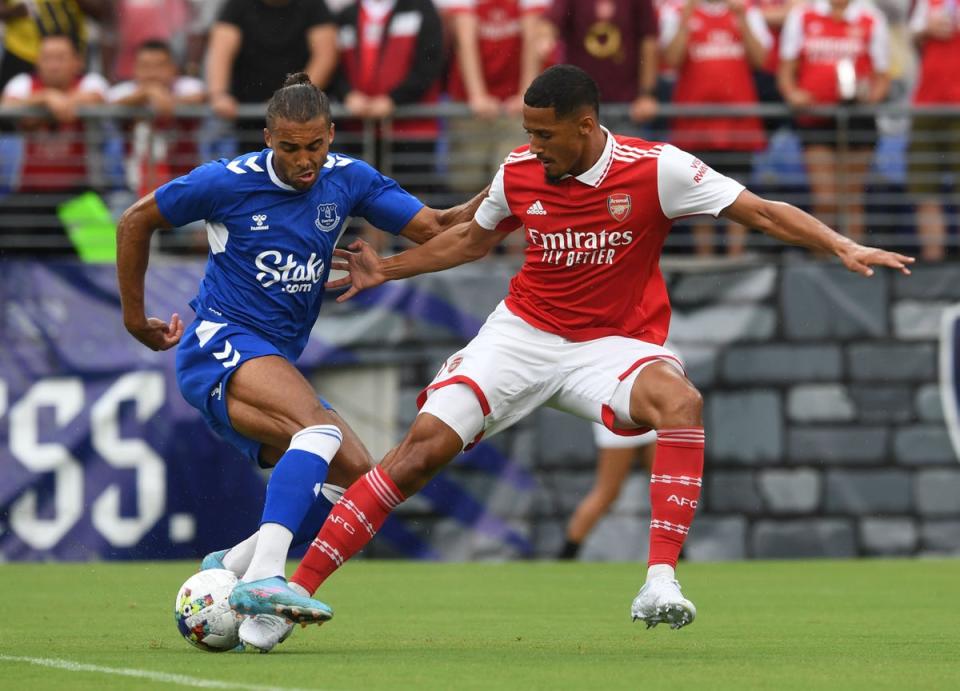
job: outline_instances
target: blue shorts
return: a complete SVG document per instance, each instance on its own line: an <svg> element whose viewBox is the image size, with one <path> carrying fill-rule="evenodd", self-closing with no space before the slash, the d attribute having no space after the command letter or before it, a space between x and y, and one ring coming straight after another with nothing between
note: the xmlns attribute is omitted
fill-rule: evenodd
<svg viewBox="0 0 960 691"><path fill-rule="evenodd" d="M239 433L232 427L227 410L227 387L230 378L243 362L260 357L272 355L285 357L278 349L262 337L241 326L197 318L185 331L176 353L176 372L178 386L185 400L200 412L211 429L257 464L262 444ZM318 397L325 409L334 410L328 402Z"/></svg>

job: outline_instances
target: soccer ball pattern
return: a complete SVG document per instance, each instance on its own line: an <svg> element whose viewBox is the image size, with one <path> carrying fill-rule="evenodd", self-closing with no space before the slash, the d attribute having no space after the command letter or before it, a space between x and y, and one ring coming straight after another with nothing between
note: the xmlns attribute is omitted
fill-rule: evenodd
<svg viewBox="0 0 960 691"><path fill-rule="evenodd" d="M192 575L181 587L176 597L174 612L175 621L180 634L192 645L207 652L222 652L232 650L240 644L238 633L240 622L238 618L229 606L228 599L230 593L237 581L236 577L232 572L221 569L208 569Z"/></svg>

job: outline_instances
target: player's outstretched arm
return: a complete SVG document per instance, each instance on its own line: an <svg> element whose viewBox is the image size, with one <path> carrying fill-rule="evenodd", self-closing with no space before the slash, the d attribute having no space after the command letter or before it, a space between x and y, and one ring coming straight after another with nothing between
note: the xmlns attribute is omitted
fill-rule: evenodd
<svg viewBox="0 0 960 691"><path fill-rule="evenodd" d="M150 238L155 229L170 225L160 212L152 192L139 200L126 210L119 220L117 230L117 273L124 325L135 338L153 350L167 350L178 343L184 331L184 325L178 314L174 313L168 322L153 317L146 318L144 302L144 284L149 255Z"/></svg>
<svg viewBox="0 0 960 691"><path fill-rule="evenodd" d="M335 260L330 267L334 270L346 270L350 274L343 278L327 282L326 289L350 288L336 299L342 303L362 291L389 281L442 270L484 257L506 234L484 229L474 221L454 227L419 246L382 259L368 243L358 240L349 245L349 250L334 249Z"/></svg>
<svg viewBox="0 0 960 691"><path fill-rule="evenodd" d="M459 205L442 210L425 207L414 216L400 234L418 244L423 244L433 237L458 225L471 221L480 205L487 195L489 189L489 185L479 193L469 200Z"/></svg>
<svg viewBox="0 0 960 691"><path fill-rule="evenodd" d="M909 265L916 259L901 254L859 244L833 230L814 217L798 208L786 203L763 199L745 189L733 203L721 212L722 216L750 228L755 228L783 242L837 255L847 269L865 276L873 276L873 266L884 266L900 270L904 274L910 275Z"/></svg>

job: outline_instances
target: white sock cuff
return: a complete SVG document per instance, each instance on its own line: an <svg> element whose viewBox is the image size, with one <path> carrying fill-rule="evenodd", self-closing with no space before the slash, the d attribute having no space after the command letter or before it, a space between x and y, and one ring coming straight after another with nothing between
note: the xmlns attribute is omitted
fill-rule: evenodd
<svg viewBox="0 0 960 691"><path fill-rule="evenodd" d="M324 483L321 488L321 493L324 498L335 506L345 492L346 488L328 483Z"/></svg>
<svg viewBox="0 0 960 691"><path fill-rule="evenodd" d="M342 432L334 425L315 425L301 430L292 436L289 450L302 450L319 456L329 464L339 449L342 442Z"/></svg>

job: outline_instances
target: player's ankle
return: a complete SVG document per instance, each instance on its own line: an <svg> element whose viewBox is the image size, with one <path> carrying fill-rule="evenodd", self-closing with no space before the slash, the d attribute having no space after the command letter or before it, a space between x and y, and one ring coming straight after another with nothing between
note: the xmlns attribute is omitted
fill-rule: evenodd
<svg viewBox="0 0 960 691"><path fill-rule="evenodd" d="M288 584L291 589L298 594L307 597L311 597L311 593L304 587L298 583L291 581Z"/></svg>
<svg viewBox="0 0 960 691"><path fill-rule="evenodd" d="M675 571L674 567L668 564L658 563L649 566L647 571L646 582L650 582L654 580L664 579L671 580L675 580Z"/></svg>

